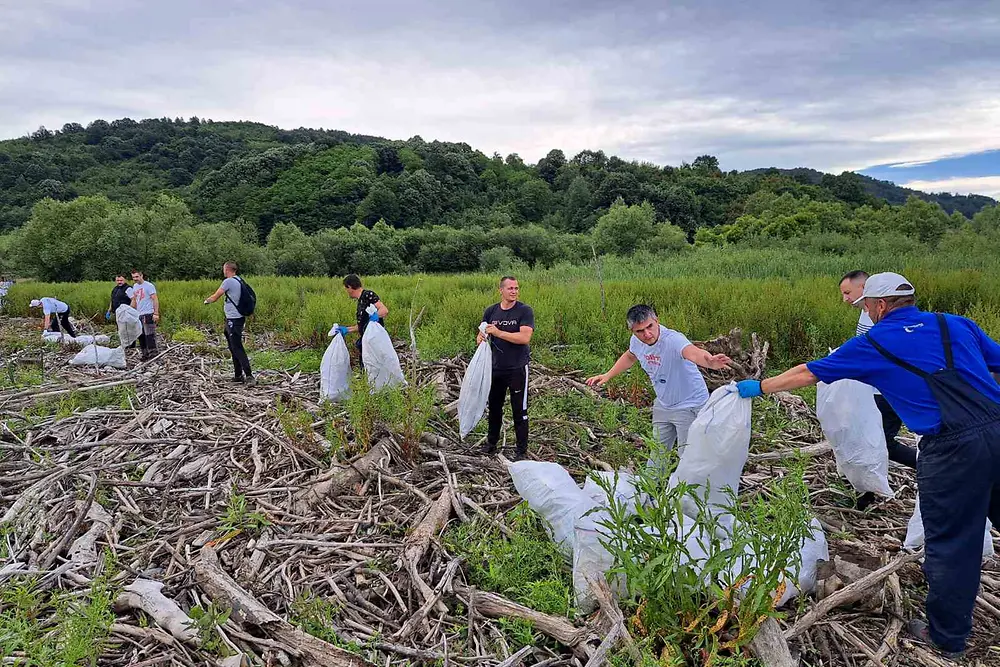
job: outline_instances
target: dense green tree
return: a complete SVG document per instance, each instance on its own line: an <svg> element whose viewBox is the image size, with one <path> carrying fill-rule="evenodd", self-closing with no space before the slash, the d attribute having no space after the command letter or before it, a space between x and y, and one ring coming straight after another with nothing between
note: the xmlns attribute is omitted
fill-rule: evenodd
<svg viewBox="0 0 1000 667"><path fill-rule="evenodd" d="M650 243L656 231L655 210L647 201L637 205L628 205L620 198L612 204L609 211L600 217L593 232L595 247L601 252L622 255L630 255Z"/></svg>
<svg viewBox="0 0 1000 667"><path fill-rule="evenodd" d="M328 272L326 262L321 252L311 243L309 238L296 226L290 223L276 223L267 237L267 252L277 274L297 276L308 275L324 275Z"/></svg>

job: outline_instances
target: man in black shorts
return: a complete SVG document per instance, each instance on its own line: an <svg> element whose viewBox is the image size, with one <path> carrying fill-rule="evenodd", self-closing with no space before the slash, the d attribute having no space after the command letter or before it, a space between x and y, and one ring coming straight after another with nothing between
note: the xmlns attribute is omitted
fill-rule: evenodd
<svg viewBox="0 0 1000 667"><path fill-rule="evenodd" d="M509 388L516 440L515 460L521 460L527 457L528 437L528 417L527 413L528 389L528 369L530 358L530 342L534 327L534 317L532 308L518 300L519 284L513 276L504 276L500 281L501 301L487 308L481 320L487 324L485 331L491 344L493 364L491 388L488 401L488 435L484 453L491 455L496 453L502 424L504 401ZM481 332L477 337L477 346L484 338Z"/></svg>
<svg viewBox="0 0 1000 667"><path fill-rule="evenodd" d="M363 362L361 361L362 341L364 333L370 321L381 322L385 327L384 318L389 312L387 308L381 301L379 296L371 290L363 289L361 279L355 274L349 274L343 280L344 287L351 299L357 300L357 307L356 312L357 324L347 328L347 332L358 333L358 337L355 344L359 354L359 364L363 367ZM369 306L376 306L376 315L372 317L366 312Z"/></svg>

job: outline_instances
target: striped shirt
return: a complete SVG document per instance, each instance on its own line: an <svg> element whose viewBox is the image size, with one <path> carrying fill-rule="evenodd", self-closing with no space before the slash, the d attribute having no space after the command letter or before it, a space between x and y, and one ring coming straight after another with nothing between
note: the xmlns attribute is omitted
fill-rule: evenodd
<svg viewBox="0 0 1000 667"><path fill-rule="evenodd" d="M874 325L874 324L866 310L862 309L856 329L856 336L861 336L866 334Z"/></svg>

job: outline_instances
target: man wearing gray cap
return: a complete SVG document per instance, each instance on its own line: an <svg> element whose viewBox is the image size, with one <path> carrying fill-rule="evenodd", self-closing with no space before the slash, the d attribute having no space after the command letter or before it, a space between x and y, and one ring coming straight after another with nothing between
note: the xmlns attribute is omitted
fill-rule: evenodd
<svg viewBox="0 0 1000 667"><path fill-rule="evenodd" d="M902 275L882 272L867 279L861 298L874 324L865 335L853 338L825 358L802 364L766 381L748 380L737 383L741 397L747 398L850 378L876 387L911 431L922 435L916 470L925 538L924 570L928 584L927 622L915 618L908 623L908 631L952 659L962 656L972 625L972 613L979 589L983 533L988 517L996 526L1000 520L1000 387L990 372L1000 372L1000 345L984 333L977 324L964 317L920 311L915 304L915 289Z"/></svg>
<svg viewBox="0 0 1000 667"><path fill-rule="evenodd" d="M76 334L75 330L70 321L70 310L67 304L51 297L43 297L39 299L32 300L29 305L33 308L40 307L43 309L44 319L43 330L48 331L57 331L64 330L67 335L75 338Z"/></svg>

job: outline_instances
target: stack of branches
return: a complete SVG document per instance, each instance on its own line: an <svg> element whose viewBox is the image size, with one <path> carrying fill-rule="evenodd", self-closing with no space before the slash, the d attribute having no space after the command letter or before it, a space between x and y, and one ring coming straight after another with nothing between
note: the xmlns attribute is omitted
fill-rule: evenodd
<svg viewBox="0 0 1000 667"><path fill-rule="evenodd" d="M744 349L742 330L735 327L728 333L706 341L693 341L693 344L713 354L726 354L732 361L729 368L719 370L701 369L710 391L734 381L749 379L763 379L769 347L767 341L761 342L756 333L752 333L750 349Z"/></svg>
<svg viewBox="0 0 1000 667"><path fill-rule="evenodd" d="M292 419L282 406L295 406L298 416L322 414L315 375L267 370L254 390L224 385L221 361L193 355L190 348L174 345L153 362L120 372L66 369L54 360L42 386L0 391L0 410L29 416L5 419L0 437L0 555L0 587L30 579L37 589L79 601L101 580L115 592L108 640L99 646L98 664L399 665L440 661L446 664L600 665L613 645L633 646L620 610L602 587L600 613L578 620L544 614L469 584L464 563L437 538L449 523L480 520L509 535L505 513L520 501L501 460L478 456L459 443L449 417L432 419L417 448L402 448L399 435L384 430L350 448L358 454L341 459L325 419ZM919 603L920 576L914 556L900 553L900 538L912 505L912 474L892 470L898 497L865 514L852 509L829 452L815 451L806 468L816 510L830 534L834 561L824 569L823 599L768 626L757 652L765 664L788 665L797 653L816 665L937 664L928 652L900 636L902 614ZM124 402L61 414L40 408L56 391L85 392L123 380L133 389ZM972 654L986 658L1000 619L1000 572L984 574ZM784 460L813 445L800 438L781 444L770 459L750 459L743 482L745 494L764 493L767 477L782 474ZM419 366L418 375L437 385L446 413L457 389L463 365L453 360ZM577 378L536 369L532 392L582 392L602 401ZM502 619L524 619L549 642L514 650L505 640ZM598 450L580 448L573 471L604 467ZM532 440L570 460L574 455L542 428ZM36 620L51 631L59 613L54 607ZM598 443L610 433L594 424L584 424ZM27 649L18 646L8 657L22 657Z"/></svg>

